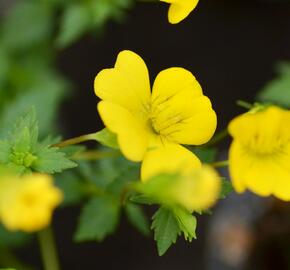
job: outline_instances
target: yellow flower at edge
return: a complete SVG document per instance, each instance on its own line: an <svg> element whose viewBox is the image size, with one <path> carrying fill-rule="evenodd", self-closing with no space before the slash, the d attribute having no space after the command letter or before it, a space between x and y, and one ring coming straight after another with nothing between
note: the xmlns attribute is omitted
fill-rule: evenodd
<svg viewBox="0 0 290 270"><path fill-rule="evenodd" d="M122 152L131 161L142 161L141 176L143 180L160 173L181 171L185 173L201 166L199 159L191 152L179 144L192 145L198 145L206 143L212 136L216 128L216 115L212 108L210 100L203 95L201 87L193 75L183 68L175 67L164 70L158 74L151 93L148 70L142 58L133 52L129 51L122 51L118 57L114 68L102 70L95 78L95 94L103 100L98 103L98 111L106 127L117 135L119 145Z"/></svg>
<svg viewBox="0 0 290 270"><path fill-rule="evenodd" d="M50 224L53 212L53 210L62 202L62 192L53 185L53 181L51 177L47 175L34 173L22 177L14 176L5 176L0 179L0 220L7 229L13 231L19 230L27 232L32 232L40 230L44 228Z"/></svg>
<svg viewBox="0 0 290 270"><path fill-rule="evenodd" d="M230 149L229 156L229 167L233 185L237 192L242 192L248 189L261 196L266 196L273 195L285 201L290 201L290 111L275 106L271 106L263 110L255 111L254 110L239 116L232 120L229 126L229 131L233 139Z"/></svg>
<svg viewBox="0 0 290 270"><path fill-rule="evenodd" d="M197 5L199 1L200 0L159 0L162 2L169 3L170 5L168 13L168 19L171 24L176 24L180 22L186 18L195 8Z"/></svg>
<svg viewBox="0 0 290 270"><path fill-rule="evenodd" d="M181 206L191 212L196 211L201 211L210 208L216 201L219 198L221 186L221 181L217 172L211 167L207 165L203 165L201 168L193 169L190 173L185 175L179 174L163 174L157 175L144 183L138 183L139 192L150 198L159 204L174 208L176 205Z"/></svg>

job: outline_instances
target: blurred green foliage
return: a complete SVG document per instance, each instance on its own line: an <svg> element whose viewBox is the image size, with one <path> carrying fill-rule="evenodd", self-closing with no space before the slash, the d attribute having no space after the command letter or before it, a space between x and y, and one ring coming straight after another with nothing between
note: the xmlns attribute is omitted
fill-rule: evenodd
<svg viewBox="0 0 290 270"><path fill-rule="evenodd" d="M284 62L280 62L276 67L277 73L278 71L278 76L274 79L266 84L264 88L261 90L257 96L257 100L264 102L272 103L283 106L287 108L290 108L290 63Z"/></svg>

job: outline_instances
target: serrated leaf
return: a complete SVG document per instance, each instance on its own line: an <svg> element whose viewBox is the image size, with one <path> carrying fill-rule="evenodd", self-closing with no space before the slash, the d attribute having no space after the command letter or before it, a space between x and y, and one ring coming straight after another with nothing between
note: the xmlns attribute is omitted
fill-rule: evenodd
<svg viewBox="0 0 290 270"><path fill-rule="evenodd" d="M234 190L232 185L230 181L226 179L222 179L222 183L220 195L220 199L224 199L225 198Z"/></svg>
<svg viewBox="0 0 290 270"><path fill-rule="evenodd" d="M150 228L154 229L154 239L157 243L158 252L159 256L162 256L168 249L172 244L176 243L177 239L181 232L178 224L171 210L164 207L162 207L154 214L153 218L152 227Z"/></svg>
<svg viewBox="0 0 290 270"><path fill-rule="evenodd" d="M57 38L56 42L57 46L63 48L67 46L76 40L84 34L90 27L92 22L91 13L89 8L84 1L84 3L73 3L68 6L64 12L61 21L60 31Z"/></svg>
<svg viewBox="0 0 290 270"><path fill-rule="evenodd" d="M182 232L183 232L185 240L191 242L194 237L195 240L196 236L196 230L197 222L196 217L192 215L189 211L183 208L179 207L175 207L173 210L175 217L178 222L179 227Z"/></svg>
<svg viewBox="0 0 290 270"><path fill-rule="evenodd" d="M96 133L95 134L94 136L95 140L102 144L102 145L110 147L115 149L119 149L118 142L117 143L117 138L116 134L113 133L106 128L104 128L104 129Z"/></svg>
<svg viewBox="0 0 290 270"><path fill-rule="evenodd" d="M125 211L128 219L129 221L138 231L147 236L150 234L150 229L147 217L145 215L142 210L142 208L137 205L131 203L127 203L125 207Z"/></svg>
<svg viewBox="0 0 290 270"><path fill-rule="evenodd" d="M119 217L120 207L119 203L112 198L108 196L101 196L103 197L93 198L87 203L82 210L77 230L74 237L76 241L101 241L107 236L113 233L115 230L119 221Z"/></svg>
<svg viewBox="0 0 290 270"><path fill-rule="evenodd" d="M13 145L15 149L15 151L22 151L26 152L34 148L37 142L38 136L38 124L36 120L36 115L34 107L31 107L24 115L19 117L11 131L9 133L9 140Z"/></svg>
<svg viewBox="0 0 290 270"><path fill-rule="evenodd" d="M63 170L73 168L77 166L77 164L71 161L67 158L66 157L64 153L60 152L60 150L59 149L55 147L51 147L47 146L47 147L40 148L35 154L37 156L37 160L33 163L32 168L37 171L43 173L50 173L50 174L58 172L62 172Z"/></svg>

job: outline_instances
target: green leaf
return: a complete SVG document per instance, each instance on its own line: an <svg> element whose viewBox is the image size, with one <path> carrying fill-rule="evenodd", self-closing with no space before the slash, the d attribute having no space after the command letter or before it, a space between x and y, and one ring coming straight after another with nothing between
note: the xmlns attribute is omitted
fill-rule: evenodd
<svg viewBox="0 0 290 270"><path fill-rule="evenodd" d="M56 42L57 46L63 48L69 45L75 41L80 37L90 28L92 20L90 10L86 3L73 3L69 5L63 14L61 21L60 31L57 38Z"/></svg>
<svg viewBox="0 0 290 270"><path fill-rule="evenodd" d="M46 2L32 1L17 1L5 18L3 24L3 32L2 41L7 47L15 49L27 49L32 47L36 47L41 44L49 40L51 36L53 29L54 22L53 21L53 15L52 11L49 6L44 3Z"/></svg>
<svg viewBox="0 0 290 270"><path fill-rule="evenodd" d="M177 239L181 232L178 224L171 210L164 207L162 207L154 214L153 218L152 227L150 228L154 229L154 239L157 243L158 252L159 256L162 256L168 249L173 243L176 243Z"/></svg>
<svg viewBox="0 0 290 270"><path fill-rule="evenodd" d="M58 172L62 172L63 170L73 168L77 166L77 164L73 162L66 158L65 154L59 151L59 148L46 146L41 148L37 151L35 153L36 157L37 155L37 160L33 163L32 168L37 171L43 173L50 173L50 174Z"/></svg>
<svg viewBox="0 0 290 270"><path fill-rule="evenodd" d="M224 199L225 198L233 191L233 187L230 181L226 179L222 179L222 185L220 195L220 199Z"/></svg>
<svg viewBox="0 0 290 270"><path fill-rule="evenodd" d="M117 143L117 138L116 134L113 133L106 128L104 128L104 129L96 133L95 134L94 139L95 137L95 140L102 144L102 145L110 147L115 149L119 149L118 142Z"/></svg>
<svg viewBox="0 0 290 270"><path fill-rule="evenodd" d="M147 236L150 234L150 230L148 220L144 213L143 214L142 208L137 205L131 203L127 203L125 207L125 211L128 219L129 221L138 231Z"/></svg>
<svg viewBox="0 0 290 270"><path fill-rule="evenodd" d="M17 151L26 152L30 150L33 150L36 145L38 137L38 124L36 120L36 115L34 107L32 107L29 111L24 114L24 116L20 116L16 122L12 130L10 131L9 136L9 141L14 144L13 145L14 151Z"/></svg>
<svg viewBox="0 0 290 270"><path fill-rule="evenodd" d="M257 96L258 101L267 102L273 103L284 106L289 108L290 106L290 63L287 63L283 62L285 63L280 63L277 65L278 77L273 80L269 82L265 85L264 89L261 90Z"/></svg>
<svg viewBox="0 0 290 270"><path fill-rule="evenodd" d="M84 185L79 177L72 171L68 170L60 174L57 174L56 177L55 183L62 191L64 195L64 201L62 202L62 206L66 206L75 205L79 203L84 197Z"/></svg>
<svg viewBox="0 0 290 270"><path fill-rule="evenodd" d="M40 136L45 136L53 130L56 125L56 113L58 108L66 93L67 83L63 80L57 76L46 71L43 71L44 74L36 81L33 81L33 85L31 85L27 88L21 90L21 95L16 96L13 100L10 101L8 105L3 108L1 108L2 112L0 118L1 125L0 136L5 136L5 130L8 130L15 121L20 118L23 114L27 112L27 108L34 107L36 112L39 124L39 128Z"/></svg>
<svg viewBox="0 0 290 270"><path fill-rule="evenodd" d="M194 237L195 240L196 236L196 230L197 222L196 217L191 214L190 212L183 208L179 207L175 207L173 210L173 212L178 223L180 230L183 232L185 239L186 240L190 242L191 242Z"/></svg>
<svg viewBox="0 0 290 270"><path fill-rule="evenodd" d="M89 240L101 241L107 236L113 233L115 230L119 221L119 217L120 207L119 203L112 198L108 196L101 196L103 197L93 198L87 203L82 210L80 218L78 227L74 237L76 241L91 241Z"/></svg>

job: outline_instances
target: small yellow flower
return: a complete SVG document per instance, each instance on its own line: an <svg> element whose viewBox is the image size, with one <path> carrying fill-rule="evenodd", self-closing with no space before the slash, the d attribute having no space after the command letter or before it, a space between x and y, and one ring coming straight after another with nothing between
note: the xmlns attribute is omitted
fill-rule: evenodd
<svg viewBox="0 0 290 270"><path fill-rule="evenodd" d="M275 106L271 106L263 110L256 111L254 110L233 119L229 126L229 131L233 138L232 144L230 148L229 157L229 167L233 185L237 192L243 192L247 188L253 192L261 196L266 196L273 195L283 200L290 201L290 112Z"/></svg>
<svg viewBox="0 0 290 270"><path fill-rule="evenodd" d="M205 165L198 169L193 169L190 173L186 174L168 175L168 174L156 176L142 184L140 191L154 200L163 205L173 206L178 205L183 207L190 211L201 211L210 208L217 200L220 194L221 182L220 178L216 171L210 166Z"/></svg>
<svg viewBox="0 0 290 270"><path fill-rule="evenodd" d="M198 211L207 209L211 207L215 203L219 196L220 192L220 188L221 184L219 176L215 170L208 166L202 166L202 169L192 171L192 173L188 175L182 176L180 180L176 186L172 186L172 189L166 192L171 192L173 199L172 201L176 201L190 211Z"/></svg>
<svg viewBox="0 0 290 270"><path fill-rule="evenodd" d="M170 4L169 10L168 13L168 19L171 24L176 24L180 22L186 18L195 8L197 5L199 1L200 0L160 0L161 2L165 2Z"/></svg>
<svg viewBox="0 0 290 270"><path fill-rule="evenodd" d="M151 94L148 71L146 65L140 56L130 51L124 51L119 54L114 68L102 70L95 79L95 94L103 100L98 103L98 110L105 125L108 129L117 134L118 142L121 150L126 157L133 161L143 161L141 172L142 179L147 179L152 176L164 172L189 171L193 168L199 168L201 164L198 158L179 144L199 145L207 142L212 136L216 128L216 115L212 108L210 100L203 95L201 87L193 75L185 69L176 67L167 69L159 73L154 83Z"/></svg>
<svg viewBox="0 0 290 270"><path fill-rule="evenodd" d="M26 175L22 177L11 176L7 176L0 180L0 220L8 230L14 231L19 230L27 232L31 232L43 229L50 223L53 211L62 201L62 192L57 188L53 184L52 178L48 175L38 174L34 174Z"/></svg>

